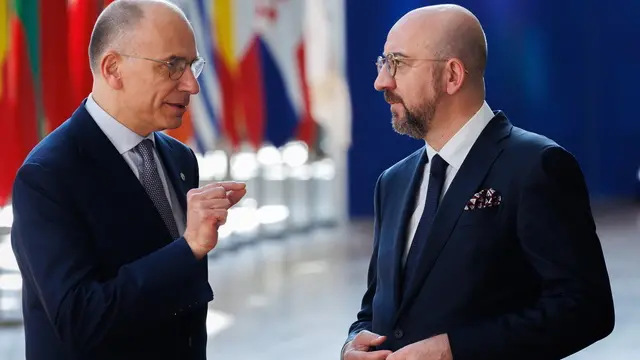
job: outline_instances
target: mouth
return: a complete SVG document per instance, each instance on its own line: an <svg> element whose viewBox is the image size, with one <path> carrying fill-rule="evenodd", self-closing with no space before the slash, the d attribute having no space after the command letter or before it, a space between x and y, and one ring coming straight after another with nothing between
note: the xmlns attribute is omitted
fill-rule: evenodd
<svg viewBox="0 0 640 360"><path fill-rule="evenodd" d="M185 104L179 103L165 103L168 105L176 109L183 110L185 110L187 106Z"/></svg>

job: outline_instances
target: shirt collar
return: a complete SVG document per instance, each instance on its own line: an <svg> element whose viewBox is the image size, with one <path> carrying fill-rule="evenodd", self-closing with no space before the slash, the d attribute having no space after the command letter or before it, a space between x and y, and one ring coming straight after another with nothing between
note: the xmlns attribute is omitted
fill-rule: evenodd
<svg viewBox="0 0 640 360"><path fill-rule="evenodd" d="M429 161L437 153L452 167L458 170L477 139L486 126L495 116L492 110L485 100L481 107L470 119L444 146L438 153L431 147L427 143L426 150Z"/></svg>
<svg viewBox="0 0 640 360"><path fill-rule="evenodd" d="M120 153L123 154L129 151L139 144L145 138L132 131L114 118L98 105L90 94L87 98L85 106L90 115ZM150 133L146 138L151 139L155 143L154 133Z"/></svg>

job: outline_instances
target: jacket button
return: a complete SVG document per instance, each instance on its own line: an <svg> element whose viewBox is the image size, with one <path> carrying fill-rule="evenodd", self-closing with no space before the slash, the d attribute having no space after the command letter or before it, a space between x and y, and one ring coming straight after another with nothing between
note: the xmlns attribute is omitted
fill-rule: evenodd
<svg viewBox="0 0 640 360"><path fill-rule="evenodd" d="M394 335L396 339L399 339L403 337L403 331L401 329L397 329L394 331Z"/></svg>

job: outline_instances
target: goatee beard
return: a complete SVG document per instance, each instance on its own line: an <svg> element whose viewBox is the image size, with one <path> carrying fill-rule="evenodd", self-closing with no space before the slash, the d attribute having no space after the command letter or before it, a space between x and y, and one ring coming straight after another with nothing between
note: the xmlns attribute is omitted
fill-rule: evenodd
<svg viewBox="0 0 640 360"><path fill-rule="evenodd" d="M422 108L410 110L403 102L402 104L404 111L404 117L400 118L396 112L392 112L392 127L397 133L408 136L414 139L424 139L428 131L430 123L435 113L439 96L436 96L436 98L426 103Z"/></svg>

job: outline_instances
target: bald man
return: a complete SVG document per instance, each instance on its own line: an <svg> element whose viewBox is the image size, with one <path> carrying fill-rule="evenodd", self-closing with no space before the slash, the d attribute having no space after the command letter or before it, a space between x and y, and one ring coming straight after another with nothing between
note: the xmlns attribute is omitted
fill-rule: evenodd
<svg viewBox="0 0 640 360"><path fill-rule="evenodd" d="M89 58L94 80L92 92L66 122L48 136L34 149L18 172L13 193L14 222L11 241L23 279L23 306L27 360L92 360L107 359L202 360L206 358L206 321L208 302L214 298L208 282L207 254L218 244L217 227L225 223L228 209L245 195L244 183L223 183L199 188L198 164L190 148L160 132L180 126L191 96L199 92L198 78L205 60L198 56L194 34L183 13L168 2L156 0L118 0L107 7L96 21L89 48Z"/></svg>
<svg viewBox="0 0 640 360"><path fill-rule="evenodd" d="M564 358L607 336L614 327L614 313L609 278L591 211L586 184L577 162L569 152L547 138L513 126L502 111L493 111L485 101L484 74L488 51L483 30L475 16L460 6L440 5L417 9L403 16L389 31L383 54L378 60L378 74L374 85L389 104L394 131L424 141L426 145L383 172L376 183L374 200L375 208L374 245L368 273L368 284L357 319L351 326L342 353L344 359L429 360L547 360Z"/></svg>

